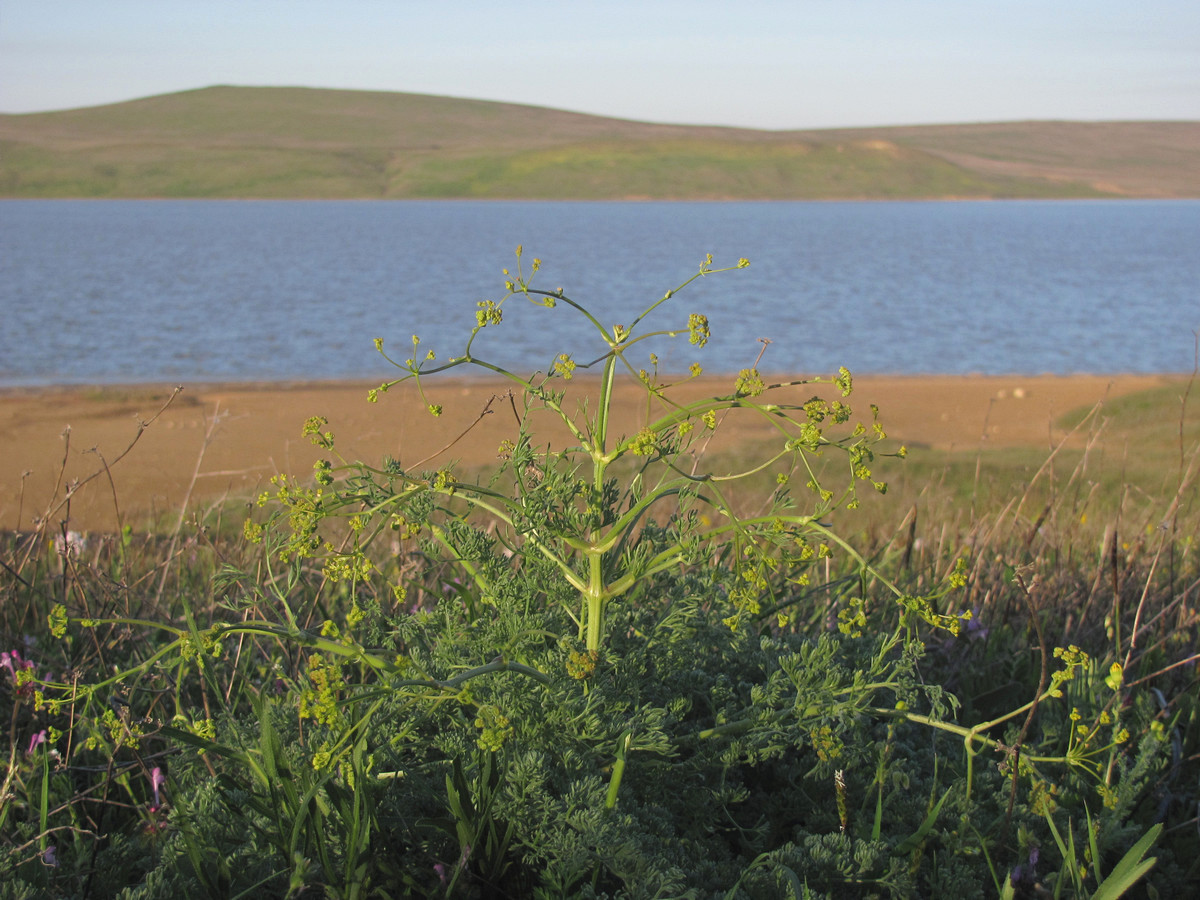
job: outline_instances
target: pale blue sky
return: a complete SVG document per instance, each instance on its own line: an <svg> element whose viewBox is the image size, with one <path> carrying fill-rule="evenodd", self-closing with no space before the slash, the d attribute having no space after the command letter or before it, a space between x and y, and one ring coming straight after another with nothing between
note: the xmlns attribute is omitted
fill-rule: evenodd
<svg viewBox="0 0 1200 900"><path fill-rule="evenodd" d="M736 125L774 129L1026 119L1200 119L1200 0L656 0L557 0L56 0L0 0L0 112L14 113L87 106L215 84L292 85L402 91L518 102L649 121Z"/></svg>

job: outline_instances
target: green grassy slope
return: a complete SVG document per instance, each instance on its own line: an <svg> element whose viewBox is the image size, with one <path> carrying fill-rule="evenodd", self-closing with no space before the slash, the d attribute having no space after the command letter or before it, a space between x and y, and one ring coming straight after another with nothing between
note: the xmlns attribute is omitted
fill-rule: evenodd
<svg viewBox="0 0 1200 900"><path fill-rule="evenodd" d="M794 132L641 123L519 105L406 94L290 88L214 87L99 107L40 114L0 115L0 197L227 197L402 198L409 197L746 199L1141 196L1200 196L1200 123L1117 123L1099 126L1052 123Z"/></svg>
<svg viewBox="0 0 1200 900"><path fill-rule="evenodd" d="M1140 196L1200 197L1200 122L1058 122L1053 121L910 127L826 132L828 138L852 140L880 136L907 147L925 151L977 173L1083 182L1110 193Z"/></svg>

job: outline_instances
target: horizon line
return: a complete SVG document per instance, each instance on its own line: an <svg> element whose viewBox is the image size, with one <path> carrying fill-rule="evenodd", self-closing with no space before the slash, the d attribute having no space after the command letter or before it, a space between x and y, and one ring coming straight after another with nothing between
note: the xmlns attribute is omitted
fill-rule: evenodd
<svg viewBox="0 0 1200 900"><path fill-rule="evenodd" d="M91 110L154 99L223 88L255 90L298 90L326 92L414 96L522 107L629 123L687 128L713 128L774 134L794 132L825 132L909 128L931 128L951 126L981 126L1037 123L1044 124L1098 125L1115 124L1200 124L1200 118L1097 119L1056 117L1046 118L1028 117L968 120L947 120L882 124L791 127L774 128L714 123L676 122L624 117L529 102L414 91L316 86L297 84L248 84L214 83L203 86L158 92L111 101L74 106L16 112L0 111L0 116L35 116Z"/></svg>

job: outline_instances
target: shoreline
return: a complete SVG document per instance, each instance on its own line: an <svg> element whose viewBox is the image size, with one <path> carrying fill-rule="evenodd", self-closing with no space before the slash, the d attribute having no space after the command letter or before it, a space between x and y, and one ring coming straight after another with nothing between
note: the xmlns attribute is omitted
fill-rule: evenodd
<svg viewBox="0 0 1200 900"><path fill-rule="evenodd" d="M493 377L462 378L447 374L422 382L427 402L444 406L442 417L430 416L411 382L392 389L371 405L366 392L379 384L367 379L191 383L168 403L176 384L160 383L0 388L0 530L30 529L34 516L44 516L53 530L112 531L127 523L138 529L148 520L175 522L182 507L193 512L225 497L250 497L269 486L270 476L283 472L307 479L319 454L300 433L308 416L326 416L344 458L376 460L386 453L412 468L441 466L455 460L465 467L493 462L498 444L516 431L509 382ZM1190 373L1095 375L856 375L850 405L869 423L869 404L876 404L889 438L921 451L948 452L1021 446L1047 450L1065 436L1053 423L1065 413L1115 397L1172 384L1187 385ZM625 378L615 387L613 417L622 433L637 429L646 421L646 394L639 384ZM706 375L679 385L672 394L682 403L732 391L735 376ZM735 452L739 443L769 437L769 426L757 419L719 430L712 449ZM823 389L812 383L778 389L779 402L802 402ZM583 373L567 384L568 402L577 402L597 377ZM90 478L65 504L63 487ZM784 380L764 373L767 383ZM549 428L546 439L562 437Z"/></svg>
<svg viewBox="0 0 1200 900"><path fill-rule="evenodd" d="M190 392L282 391L372 388L379 386L381 380L363 376L332 376L312 378L221 378L193 380L175 379L125 381L92 381L34 384L0 384L0 402L12 397L130 392L168 392L179 386ZM1106 379L1116 382L1152 379L1171 381L1190 378L1192 371L1167 371L1067 372L1037 371L941 373L936 372L876 373L853 373L855 383L895 381L994 381L1020 379L1051 382L1060 381ZM427 375L426 386L479 385L504 381L499 375L439 374ZM769 384L800 379L829 378L830 374L811 373L797 374L760 370L760 375ZM714 372L706 369L699 382L734 381L737 372ZM680 381L689 378L688 372L658 372L661 382ZM580 370L573 379L580 384L599 377L594 372Z"/></svg>
<svg viewBox="0 0 1200 900"><path fill-rule="evenodd" d="M1200 193L1146 193L1122 192L1081 195L1012 196L1008 195L947 195L812 197L800 198L758 197L653 197L642 195L604 197L492 197L342 196L183 196L159 194L136 195L72 196L65 195L39 196L0 194L0 201L36 201L103 202L107 201L188 202L269 202L292 203L332 202L343 203L453 203L608 204L658 203L687 204L760 203L765 204L800 203L939 203L1110 202L1200 201Z"/></svg>

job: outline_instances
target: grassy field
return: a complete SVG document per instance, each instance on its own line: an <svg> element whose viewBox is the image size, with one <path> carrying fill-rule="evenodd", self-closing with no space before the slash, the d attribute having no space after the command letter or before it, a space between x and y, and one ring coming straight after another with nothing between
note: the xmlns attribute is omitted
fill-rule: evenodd
<svg viewBox="0 0 1200 900"><path fill-rule="evenodd" d="M1109 196L1187 197L1200 195L1200 123L1017 123L819 131L776 131L640 123L520 105L406 94L286 88L214 87L99 107L37 114L0 115L0 197L514 198L597 199L808 199L1082 197Z"/></svg>
<svg viewBox="0 0 1200 900"><path fill-rule="evenodd" d="M759 586L763 608L731 630L725 593L737 590L736 558L718 553L662 577L612 608L603 649L584 652L534 553L505 561L478 541L494 534L447 525L438 542L386 536L370 554L378 570L347 581L327 558L283 558L289 529L304 528L306 478L293 484L280 519L234 499L146 531L82 536L46 531L0 534L0 709L10 721L8 767L0 802L0 875L17 897L302 896L646 896L713 898L928 896L1189 897L1200 882L1195 846L1200 730L1196 532L1200 430L1188 381L1061 414L1054 447L912 448L906 461L879 455L874 475L891 483L886 496L866 490L862 509L821 518L871 562L865 571L838 544L830 556L781 568ZM745 518L777 487L773 477L742 483ZM347 472L330 486L363 510L363 478ZM922 623L966 611L972 615L957 637ZM576 482L547 482L548 455L525 502ZM814 473L831 485L845 460L833 452ZM956 571L964 583L948 596L936 590ZM613 473L622 484L642 483L629 467ZM729 463L763 455L747 445ZM647 527L642 544L664 539Z"/></svg>

